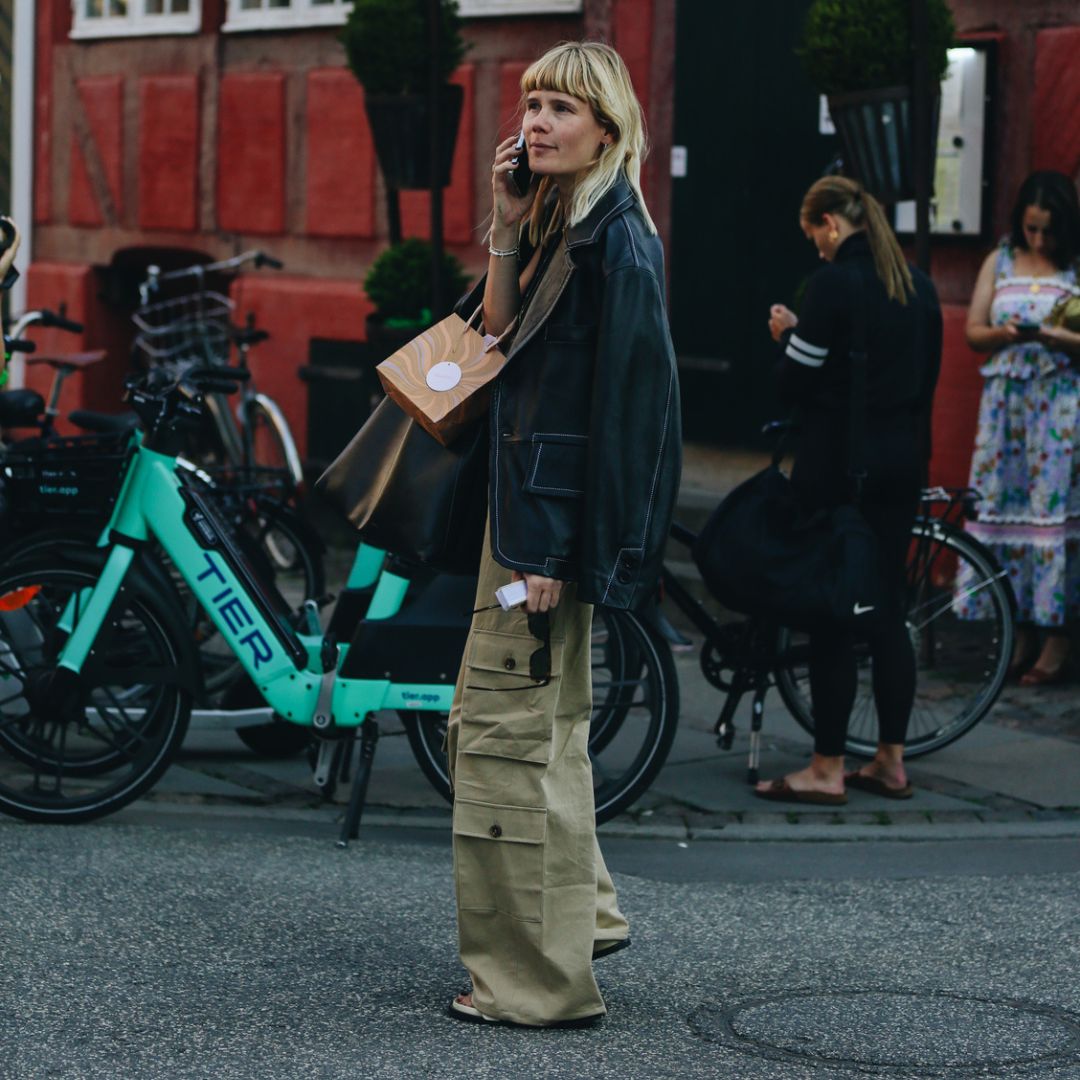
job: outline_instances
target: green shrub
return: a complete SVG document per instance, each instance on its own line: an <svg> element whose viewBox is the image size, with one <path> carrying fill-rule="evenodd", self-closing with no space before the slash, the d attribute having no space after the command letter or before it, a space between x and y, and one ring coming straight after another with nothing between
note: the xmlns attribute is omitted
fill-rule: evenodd
<svg viewBox="0 0 1080 1080"><path fill-rule="evenodd" d="M358 80L369 94L427 94L430 70L426 8L426 0L355 0L339 38L345 49L349 66ZM441 20L441 44L439 56L439 78L444 84L461 62L467 47L460 33L461 21L456 0L440 0Z"/></svg>
<svg viewBox="0 0 1080 1080"><path fill-rule="evenodd" d="M410 238L385 250L375 259L364 280L364 288L383 320L421 321L430 318L432 306L431 271L431 246L428 241L416 238ZM451 300L461 294L468 283L468 278L460 261L453 255L443 252L443 273L444 299Z"/></svg>
<svg viewBox="0 0 1080 1080"><path fill-rule="evenodd" d="M906 0L814 0L807 15L801 47L796 50L803 60L808 76L819 91L829 95L911 83L912 55L910 36L910 3ZM947 50L954 40L954 21L945 0L928 0L928 70L935 82L944 77L947 67Z"/></svg>

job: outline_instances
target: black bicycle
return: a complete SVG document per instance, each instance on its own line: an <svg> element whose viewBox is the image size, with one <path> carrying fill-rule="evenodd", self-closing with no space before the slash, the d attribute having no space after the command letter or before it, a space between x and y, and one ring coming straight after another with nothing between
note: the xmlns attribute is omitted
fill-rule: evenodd
<svg viewBox="0 0 1080 1080"><path fill-rule="evenodd" d="M989 550L962 529L962 518L970 516L979 497L975 490L935 487L923 491L920 512L913 525L907 572L906 620L917 658L916 695L904 753L915 758L941 748L961 737L988 713L1002 690L1013 650L1016 603L1007 575ZM663 574L664 592L704 636L700 659L705 680L727 694L714 729L722 748L730 749L735 733L734 715L744 695L753 693L749 778L758 781L760 738L766 692L774 685L792 716L811 735L815 727L809 689L809 651L807 635L752 619L721 622L714 618L665 567ZM859 680L844 750L854 756L873 757L878 743L868 648L859 646ZM676 524L672 536L691 547L697 536Z"/></svg>

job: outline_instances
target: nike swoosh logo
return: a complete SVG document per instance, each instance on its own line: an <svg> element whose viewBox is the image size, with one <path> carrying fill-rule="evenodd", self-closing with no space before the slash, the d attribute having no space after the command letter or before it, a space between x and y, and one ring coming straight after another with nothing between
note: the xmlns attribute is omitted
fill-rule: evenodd
<svg viewBox="0 0 1080 1080"><path fill-rule="evenodd" d="M855 603L853 609L853 613L857 616L870 611L874 610L875 605L860 605L859 603Z"/></svg>

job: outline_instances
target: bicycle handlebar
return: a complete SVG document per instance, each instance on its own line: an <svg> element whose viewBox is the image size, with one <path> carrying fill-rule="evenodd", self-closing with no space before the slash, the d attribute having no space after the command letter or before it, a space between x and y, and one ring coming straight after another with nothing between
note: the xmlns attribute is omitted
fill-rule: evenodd
<svg viewBox="0 0 1080 1080"><path fill-rule="evenodd" d="M36 349L36 343L27 339L9 337L5 334L4 339L4 344L5 350L9 353L33 353Z"/></svg>
<svg viewBox="0 0 1080 1080"><path fill-rule="evenodd" d="M147 266L147 278L139 285L140 297L143 304L148 303L150 294L157 291L162 283L192 277L201 281L207 274L238 269L250 262L257 268L265 266L275 269L282 269L284 264L279 260L258 249L252 249L231 258L207 264L200 264L163 273L158 265Z"/></svg>
<svg viewBox="0 0 1080 1080"><path fill-rule="evenodd" d="M43 309L40 313L41 317L39 321L43 326L60 329L72 333L78 334L83 332L84 328L83 324L47 309Z"/></svg>

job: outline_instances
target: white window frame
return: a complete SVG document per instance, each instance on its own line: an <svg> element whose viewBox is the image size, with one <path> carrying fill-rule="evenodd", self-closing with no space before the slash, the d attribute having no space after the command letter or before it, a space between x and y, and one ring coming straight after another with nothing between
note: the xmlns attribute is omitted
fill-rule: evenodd
<svg viewBox="0 0 1080 1080"><path fill-rule="evenodd" d="M290 8L282 8L247 10L242 9L240 0L228 0L226 20L222 28L222 32L236 32L319 26L339 26L344 24L352 5L350 0L344 0L331 4L315 4L310 0L291 0Z"/></svg>
<svg viewBox="0 0 1080 1080"><path fill-rule="evenodd" d="M459 0L459 14L463 17L479 17L548 14L580 14L583 9L583 0Z"/></svg>
<svg viewBox="0 0 1080 1080"><path fill-rule="evenodd" d="M72 29L70 35L72 39L183 34L195 34L201 30L201 0L190 0L190 11L180 14L146 14L146 0L128 0L128 13L123 16L106 15L95 17L84 16L85 0L71 0L73 15Z"/></svg>

